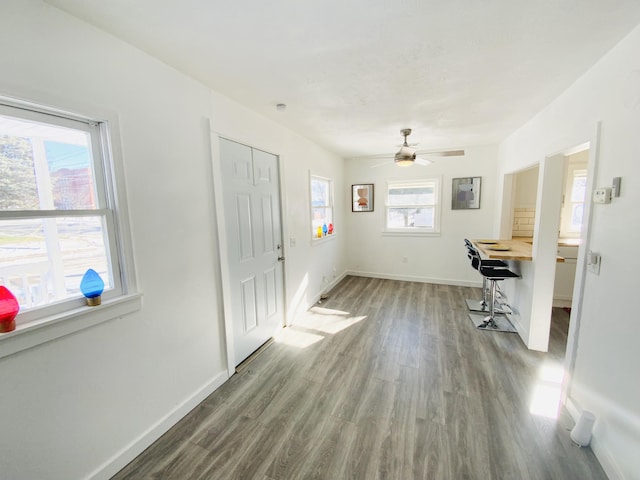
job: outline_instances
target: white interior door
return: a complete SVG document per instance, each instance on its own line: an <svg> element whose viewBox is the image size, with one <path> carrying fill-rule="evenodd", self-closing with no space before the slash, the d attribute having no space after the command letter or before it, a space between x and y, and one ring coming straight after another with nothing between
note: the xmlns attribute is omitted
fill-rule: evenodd
<svg viewBox="0 0 640 480"><path fill-rule="evenodd" d="M231 311L225 313L232 316L233 357L236 366L273 336L276 329L282 326L284 320L282 244L278 160L277 156L228 140L220 138L220 154L223 188L228 269L230 284L225 286L230 294Z"/></svg>

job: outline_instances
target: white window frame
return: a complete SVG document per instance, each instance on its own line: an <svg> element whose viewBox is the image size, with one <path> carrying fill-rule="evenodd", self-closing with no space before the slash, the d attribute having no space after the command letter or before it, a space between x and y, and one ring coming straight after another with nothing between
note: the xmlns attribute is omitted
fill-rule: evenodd
<svg viewBox="0 0 640 480"><path fill-rule="evenodd" d="M334 184L332 179L312 174L309 172L309 185L310 219L311 238L313 243L316 243L325 241L335 237L336 233L328 234L321 238L316 235L313 222L314 216L314 209L318 208L331 209L331 222L335 226L334 190ZM329 193L328 204L320 206L313 206L313 181L319 181L328 183Z"/></svg>
<svg viewBox="0 0 640 480"><path fill-rule="evenodd" d="M384 224L383 231L383 235L414 236L439 236L441 231L442 202L441 197L441 193L442 177L431 177L415 180L391 180L387 182L385 196L385 212L383 220ZM388 226L388 222L389 210L393 208L418 208L421 207L434 207L434 224L433 228L419 227L404 227L400 228L396 227L392 228ZM428 204L404 205L402 207L395 205L389 205L389 191L391 188L406 187L415 187L418 186L432 186L434 189L434 204Z"/></svg>
<svg viewBox="0 0 640 480"><path fill-rule="evenodd" d="M583 224L584 222L584 206L587 194L585 190L585 198L580 202L573 202L571 198L574 182L576 178L585 177L585 183L588 175L587 168L582 165L570 164L568 166L567 171L561 218L560 235L562 237L576 238L580 237L581 229L572 229L571 222L574 207L581 204L583 207Z"/></svg>
<svg viewBox="0 0 640 480"><path fill-rule="evenodd" d="M5 97L0 97L0 113L46 123L55 126L65 126L88 132L91 136L93 167L99 208L88 210L44 210L0 211L0 219L77 217L86 216L103 216L108 240L107 255L112 275L113 286L102 294L102 305L98 307L87 307L85 298L80 296L19 312L16 321L16 330L0 335L0 358L34 346L140 309L142 296L137 292L133 265L130 236L126 213L126 198L123 187L124 183L120 158L116 158L114 144L119 145L118 139L114 139L114 126L117 122L115 115L103 113L97 117L89 117Z"/></svg>

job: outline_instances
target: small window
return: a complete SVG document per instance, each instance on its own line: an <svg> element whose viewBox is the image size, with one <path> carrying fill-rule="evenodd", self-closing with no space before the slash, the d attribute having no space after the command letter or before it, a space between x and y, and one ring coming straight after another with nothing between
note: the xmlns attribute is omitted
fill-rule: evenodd
<svg viewBox="0 0 640 480"><path fill-rule="evenodd" d="M574 170L572 182L570 199L571 209L571 213L569 227L569 231L579 233L582 227L583 216L585 195L586 194L587 172L586 170Z"/></svg>
<svg viewBox="0 0 640 480"><path fill-rule="evenodd" d="M439 233L440 204L439 199L439 179L429 179L409 183L390 182L387 189L386 208L386 230L390 232L421 233Z"/></svg>
<svg viewBox="0 0 640 480"><path fill-rule="evenodd" d="M124 294L123 275L115 225L115 192L110 186L114 184L109 175L111 171L106 124L19 106L0 104L0 282L15 295L20 305L20 313L16 321L18 325L85 305L85 300L80 291L80 281L88 268L97 271L105 283L104 300Z"/></svg>
<svg viewBox="0 0 640 480"><path fill-rule="evenodd" d="M329 179L315 176L311 176L310 182L311 200L311 216L312 238L317 239L326 237L334 234L333 213L333 182Z"/></svg>
<svg viewBox="0 0 640 480"><path fill-rule="evenodd" d="M560 235L566 237L578 237L582 229L584 206L587 182L587 170L579 165L568 165L567 171L561 216Z"/></svg>

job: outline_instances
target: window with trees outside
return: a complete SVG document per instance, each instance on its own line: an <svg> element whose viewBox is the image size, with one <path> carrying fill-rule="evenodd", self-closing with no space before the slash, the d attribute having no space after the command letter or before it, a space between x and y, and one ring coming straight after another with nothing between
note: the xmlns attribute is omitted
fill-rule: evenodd
<svg viewBox="0 0 640 480"><path fill-rule="evenodd" d="M311 208L311 217L312 239L321 239L334 234L333 215L333 183L330 179L314 176L310 176Z"/></svg>
<svg viewBox="0 0 640 480"><path fill-rule="evenodd" d="M440 179L434 178L409 182L389 182L387 186L386 207L386 231L402 233L421 233L426 234L439 232L440 214L439 189Z"/></svg>
<svg viewBox="0 0 640 480"><path fill-rule="evenodd" d="M124 282L115 224L115 198L106 124L17 104L0 104L0 283L13 293L20 305L17 325L87 305L80 291L80 281L89 268L95 270L105 282L104 300L124 294Z"/></svg>

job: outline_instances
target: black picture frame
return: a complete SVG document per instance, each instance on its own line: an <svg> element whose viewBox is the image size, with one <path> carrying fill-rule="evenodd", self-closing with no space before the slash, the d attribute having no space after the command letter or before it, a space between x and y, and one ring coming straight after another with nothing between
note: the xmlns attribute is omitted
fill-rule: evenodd
<svg viewBox="0 0 640 480"><path fill-rule="evenodd" d="M352 212L374 212L374 184L353 184L351 189L352 197Z"/></svg>
<svg viewBox="0 0 640 480"><path fill-rule="evenodd" d="M481 177L461 177L452 179L452 200L451 207L453 210L462 209L480 209L481 191Z"/></svg>

